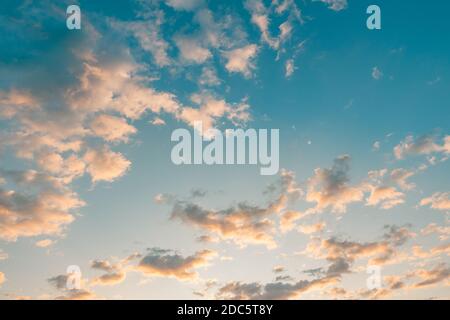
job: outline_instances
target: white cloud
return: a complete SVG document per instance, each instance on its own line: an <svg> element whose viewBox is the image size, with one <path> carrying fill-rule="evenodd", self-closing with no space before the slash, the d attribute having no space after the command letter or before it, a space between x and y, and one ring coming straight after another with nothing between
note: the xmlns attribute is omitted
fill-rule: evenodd
<svg viewBox="0 0 450 320"><path fill-rule="evenodd" d="M374 66L376 67L373 67L372 72L372 78L376 80L380 80L383 76L383 74L378 67Z"/></svg>
<svg viewBox="0 0 450 320"><path fill-rule="evenodd" d="M330 10L339 11L346 9L348 5L347 0L313 0L315 1L319 1L329 5Z"/></svg>
<svg viewBox="0 0 450 320"><path fill-rule="evenodd" d="M254 59L257 53L258 49L256 45L252 44L246 46L229 51L224 53L224 55L227 60L225 67L230 72L236 72L241 73L248 78L252 76L252 73L255 68Z"/></svg>
<svg viewBox="0 0 450 320"><path fill-rule="evenodd" d="M203 63L207 60L212 57L211 53L208 48L203 47L198 39L194 38L183 37L179 37L175 39L176 44L180 51L181 57L187 62L191 62L199 64Z"/></svg>
<svg viewBox="0 0 450 320"><path fill-rule="evenodd" d="M87 167L87 171L91 176L93 182L102 181L108 181L110 182L122 176L127 171L131 164L131 162L124 157L121 153L111 151L108 147L104 146L103 148L99 149L89 149L85 154L83 158L86 163Z"/></svg>

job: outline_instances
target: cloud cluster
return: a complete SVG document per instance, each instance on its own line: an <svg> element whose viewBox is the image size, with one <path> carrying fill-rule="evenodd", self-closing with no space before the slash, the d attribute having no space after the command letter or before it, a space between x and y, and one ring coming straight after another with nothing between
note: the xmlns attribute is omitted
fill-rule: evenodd
<svg viewBox="0 0 450 320"><path fill-rule="evenodd" d="M352 203L361 201L363 199L364 195L363 189L359 186L351 186L348 184L349 180L348 174L350 169L350 156L344 155L335 159L333 166L329 169L318 168L314 171L314 175L308 180L307 185L306 201L316 203L315 209L309 210L314 213L330 208L332 212L339 213L344 213L348 205Z"/></svg>
<svg viewBox="0 0 450 320"><path fill-rule="evenodd" d="M400 255L397 248L401 246L409 239L416 236L405 227L390 226L386 226L386 232L382 240L378 241L361 243L355 241L343 240L333 237L328 239L312 238L303 253L315 259L323 258L331 263L324 272L328 275L339 276L343 274L352 272L351 267L357 260L364 259L368 259L368 265L383 265L398 262Z"/></svg>
<svg viewBox="0 0 450 320"><path fill-rule="evenodd" d="M16 54L20 61L10 62L8 49L2 52L2 65L0 76L7 80L0 85L0 120L2 124L0 148L22 160L32 169L19 173L30 182L34 179L47 179L56 183L34 187L27 191L21 184L17 190L0 189L0 238L14 240L21 236L58 235L74 220L72 211L85 205L71 189L71 182L88 174L93 183L115 181L124 175L131 167L131 162L120 152L112 150L119 143L128 143L138 129L129 122L139 120L150 113L159 120L154 124L165 123L159 116L164 113L191 126L194 121L202 120L211 127L223 118L235 124L242 124L250 120L249 105L244 101L236 104L230 103L212 93L201 92L192 96L192 106L183 106L173 93L156 90L152 85L152 80L147 75L151 73L147 64L138 62L134 51L129 48L128 37L134 37L144 51L151 52L158 67L168 66L172 61L168 54L169 44L161 38L160 28L165 21L162 10L147 10L154 5L141 2L137 5L145 7L134 23L109 19L99 25L95 17L83 19L83 33L66 32L61 34L54 32L54 27L65 14L58 6L48 6L44 4L25 3L22 9L14 13L14 22L6 27L17 36L17 40L24 44ZM202 35L211 46L217 40L227 42L220 37L222 28L229 26L229 22L224 21L216 23L210 11L206 9L196 12L196 20L202 27ZM0 168L1 180L5 186L15 182L13 174L3 174L13 169ZM167 4L176 9L193 10L201 5L200 1L185 8L186 3L174 1ZM4 48L13 48L5 39Z"/></svg>
<svg viewBox="0 0 450 320"><path fill-rule="evenodd" d="M346 9L348 5L347 0L313 0L315 1L319 1L324 3L328 5L330 10L339 11Z"/></svg>
<svg viewBox="0 0 450 320"><path fill-rule="evenodd" d="M435 193L429 197L425 198L420 201L420 206L430 206L430 208L437 210L445 211L450 210L450 192L439 192Z"/></svg>
<svg viewBox="0 0 450 320"><path fill-rule="evenodd" d="M174 278L181 281L192 281L198 279L197 269L207 267L213 259L217 256L217 252L210 250L200 250L189 256L184 256L171 250L156 248L150 248L144 253L135 253L115 263L113 263L108 260L95 260L91 262L91 268L105 272L100 276L94 278L89 282L93 286L111 286L116 285L124 281L129 272L137 272L146 277L155 277Z"/></svg>
<svg viewBox="0 0 450 320"><path fill-rule="evenodd" d="M150 276L173 277L180 280L194 280L198 275L194 270L208 265L210 260L218 255L216 252L211 250L205 250L199 251L190 256L184 257L176 253L173 253L166 250L154 249L143 256L136 267L136 269L146 276Z"/></svg>
<svg viewBox="0 0 450 320"><path fill-rule="evenodd" d="M301 193L295 182L295 177L293 173L285 170L280 171L280 177L276 184L279 190L275 200L271 201L265 207L254 206L244 202L241 202L234 206L221 210L207 209L189 201L176 200L172 209L171 215L171 219L178 220L188 225L190 225L212 234L224 240L228 240L233 242L240 246L245 246L249 244L262 244L269 248L274 248L277 246L274 236L276 232L276 228L274 216L283 216L288 203L298 198Z"/></svg>
<svg viewBox="0 0 450 320"><path fill-rule="evenodd" d="M403 159L408 156L423 155L428 155L437 153L449 156L450 152L450 136L445 136L442 145L437 141L437 137L432 135L424 135L416 138L412 135L408 135L401 143L394 147L394 154L397 159Z"/></svg>
<svg viewBox="0 0 450 320"><path fill-rule="evenodd" d="M220 299L245 300L278 300L297 299L303 294L315 290L322 290L328 286L338 283L339 279L335 277L324 277L324 278L312 280L301 280L295 283L275 282L263 284L255 282L251 283L231 282L224 285L218 291L216 297Z"/></svg>
<svg viewBox="0 0 450 320"><path fill-rule="evenodd" d="M0 188L0 238L9 241L14 241L19 237L26 237L42 235L60 235L63 231L65 226L71 223L74 219L72 211L85 205L83 201L79 199L77 195L62 184L59 180L45 174L41 174L35 171L3 171L3 175L11 179L10 181L15 182L20 191Z"/></svg>

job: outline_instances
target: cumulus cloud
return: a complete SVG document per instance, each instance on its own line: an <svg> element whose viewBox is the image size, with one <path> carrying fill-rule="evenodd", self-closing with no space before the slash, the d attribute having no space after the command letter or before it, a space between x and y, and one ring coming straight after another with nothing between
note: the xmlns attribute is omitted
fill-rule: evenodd
<svg viewBox="0 0 450 320"><path fill-rule="evenodd" d="M330 208L332 212L338 213L342 213L346 212L347 206L352 203L361 201L364 196L364 189L360 186L351 186L347 183L349 182L350 156L344 155L335 159L332 167L328 169L319 168L314 171L314 175L307 181L307 187L306 200L309 202L316 202L316 207L308 211L313 212L320 212L328 208Z"/></svg>
<svg viewBox="0 0 450 320"><path fill-rule="evenodd" d="M32 94L25 90L11 89L7 91L0 91L0 104L2 107L0 110L0 117L7 118L12 118L18 114L25 111L29 111L39 108L39 102Z"/></svg>
<svg viewBox="0 0 450 320"><path fill-rule="evenodd" d="M72 210L85 205L70 188L71 182L87 173L92 176L92 181L113 181L123 175L131 164L122 154L111 150L109 143L127 142L136 129L128 123L129 119L139 119L147 113L159 114L166 113L176 117L183 107L172 93L158 91L150 87L148 77L143 76L148 69L147 65L138 63L123 36L131 35L137 39L141 48L152 53L158 66L166 66L170 61L167 55L168 45L160 38L159 27L163 21L159 11L155 11L152 17L153 24L143 21L127 24L110 18L105 25L95 27L88 18L83 20L83 32L76 37L69 33L59 34L50 31L60 22L61 12L54 7L49 10L45 4L35 3L27 4L11 18L17 22L7 26L23 44L17 53L27 64L5 62L0 72L0 78L10 79L0 85L0 119L8 122L7 130L2 125L1 147L6 149L9 154L28 160L33 169L21 175L35 180L45 175L54 182L52 186L41 187L28 190L22 184L16 190L0 190L0 238L14 240L21 236L58 235L74 220ZM106 145L98 148L92 144L92 135L103 138ZM104 31L122 29L123 33ZM141 10L143 15L151 11ZM58 47L53 43L62 43ZM8 40L3 44L8 47Z"/></svg>
<svg viewBox="0 0 450 320"><path fill-rule="evenodd" d="M216 256L217 256L217 252L210 250L205 250L199 251L190 256L184 257L178 254L166 250L156 249L152 249L140 260L136 267L137 270L148 276L173 277L182 280L193 280L198 276L194 269L196 269L207 266L210 260Z"/></svg>
<svg viewBox="0 0 450 320"><path fill-rule="evenodd" d="M427 259L440 255L445 255L450 256L450 244L446 243L432 248L428 250L424 250L421 246L417 245L413 246L412 248L412 252L414 256L419 258L422 259Z"/></svg>
<svg viewBox="0 0 450 320"><path fill-rule="evenodd" d="M91 262L91 268L105 272L103 274L94 278L89 282L91 286L113 286L122 282L126 279L128 272L137 272L146 277L155 277L174 278L181 281L190 281L198 279L197 269L207 267L218 254L217 252L210 250L204 250L198 251L189 256L184 256L172 250L156 248L148 248L147 252L141 253L136 252L114 263L107 260L98 259Z"/></svg>
<svg viewBox="0 0 450 320"><path fill-rule="evenodd" d="M55 297L55 300L94 300L98 299L98 298L95 293L92 292L86 289L81 289L79 290L68 290L66 294L64 295L59 296Z"/></svg>
<svg viewBox="0 0 450 320"><path fill-rule="evenodd" d="M165 0L166 4L177 10L185 10L189 11L194 9L198 7L203 4L203 0Z"/></svg>
<svg viewBox="0 0 450 320"><path fill-rule="evenodd" d="M188 225L198 228L222 239L231 241L242 247L251 244L262 244L269 248L275 248L277 245L274 238L276 232L275 223L273 219L273 215L283 215L289 201L293 201L298 198L301 191L297 186L295 182L295 177L292 172L282 170L277 185L280 189L275 200L271 201L264 207L250 205L245 202L241 202L234 206L222 210L208 209L189 201L176 200L171 213L171 219L178 220Z"/></svg>
<svg viewBox="0 0 450 320"><path fill-rule="evenodd" d="M324 230L326 226L326 223L324 222L320 222L310 225L300 225L298 228L299 232L303 233L308 235L320 232Z"/></svg>
<svg viewBox="0 0 450 320"><path fill-rule="evenodd" d="M420 278L421 280L417 282L412 285L413 288L423 288L437 285L443 281L448 287L450 275L450 268L446 263L441 263L430 269L420 269L412 272L408 275Z"/></svg>
<svg viewBox="0 0 450 320"><path fill-rule="evenodd" d="M312 280L301 280L295 283L275 282L264 284L256 282L251 283L231 282L226 284L220 288L217 293L217 298L221 299L244 300L278 300L297 299L304 293L315 290L322 290L326 287L335 284L339 281L337 277L324 277L324 278Z"/></svg>
<svg viewBox="0 0 450 320"><path fill-rule="evenodd" d="M86 163L87 167L87 171L91 176L93 182L102 181L112 181L119 177L123 175L130 166L131 162L124 157L121 153L114 152L105 146L101 149L89 149L85 154L83 158Z"/></svg>
<svg viewBox="0 0 450 320"><path fill-rule="evenodd" d="M430 208L443 211L450 210L450 192L437 192L435 193L429 197L425 198L420 201L420 206L430 206Z"/></svg>
<svg viewBox="0 0 450 320"><path fill-rule="evenodd" d="M435 223L431 223L421 230L421 234L425 236L436 234L442 242L450 238L450 226L441 226Z"/></svg>
<svg viewBox="0 0 450 320"><path fill-rule="evenodd" d="M401 189L406 190L410 190L415 188L415 184L407 182L408 179L415 175L415 172L401 168L391 170L390 177L394 183L395 182Z"/></svg>
<svg viewBox="0 0 450 320"><path fill-rule="evenodd" d="M1 249L0 250L0 261L3 260L9 259L8 258L8 254Z"/></svg>
<svg viewBox="0 0 450 320"><path fill-rule="evenodd" d="M445 136L443 143L439 144L436 137L431 135L424 135L416 138L410 134L402 141L398 145L394 147L394 154L397 159L403 159L408 156L421 155L428 155L436 153L446 154L446 155L450 154L450 136Z"/></svg>
<svg viewBox="0 0 450 320"><path fill-rule="evenodd" d="M415 236L407 227L386 226L386 231L382 240L362 243L354 241L344 240L333 237L328 239L312 238L303 253L315 259L326 259L330 264L324 273L329 276L340 276L343 274L352 272L351 267L357 260L364 259L368 259L368 265L380 265L391 264L400 261L400 255L397 248L401 246L409 239Z"/></svg>
<svg viewBox="0 0 450 320"><path fill-rule="evenodd" d="M56 300L91 300L98 299L98 296L87 287L83 287L85 286L83 279L81 281L82 288L70 289L67 287L68 275L62 274L47 279L48 283L61 294L53 298Z"/></svg>
<svg viewBox="0 0 450 320"><path fill-rule="evenodd" d="M383 76L383 72L377 67L373 67L372 72L372 78L376 80L380 80Z"/></svg>
<svg viewBox="0 0 450 320"><path fill-rule="evenodd" d="M390 209L400 204L404 203L404 193L397 191L394 187L380 186L373 186L371 193L367 200L367 206L373 206L380 205L380 209Z"/></svg>
<svg viewBox="0 0 450 320"><path fill-rule="evenodd" d="M285 74L286 78L287 78L291 77L294 72L295 68L294 61L293 59L288 59L285 64Z"/></svg>
<svg viewBox="0 0 450 320"><path fill-rule="evenodd" d="M0 189L0 238L9 241L14 241L19 237L26 237L42 235L60 235L64 228L74 220L74 216L71 212L76 209L82 207L85 203L73 192L66 188L60 186L59 182L50 177L45 175L41 175L34 171L26 171L22 172L10 172L9 174L21 187L25 182L29 188L33 187L35 190L25 191L23 186L20 191Z"/></svg>
<svg viewBox="0 0 450 320"><path fill-rule="evenodd" d="M41 248L45 248L51 246L53 243L54 242L50 239L42 239L44 240L40 240L35 243L36 246Z"/></svg>
<svg viewBox="0 0 450 320"><path fill-rule="evenodd" d="M294 229L295 227L295 222L305 216L305 214L299 211L297 211L287 210L282 216L280 220L280 230L283 232L287 232Z"/></svg>
<svg viewBox="0 0 450 320"><path fill-rule="evenodd" d="M127 142L129 135L135 134L137 132L136 128L128 124L125 119L105 114L101 114L94 118L90 125L93 134L104 139L109 142Z"/></svg>
<svg viewBox="0 0 450 320"><path fill-rule="evenodd" d="M216 86L220 84L221 82L217 75L217 74L214 68L210 67L203 67L199 82L201 85L212 86Z"/></svg>
<svg viewBox="0 0 450 320"><path fill-rule="evenodd" d="M163 22L163 13L153 8L150 11L157 13L156 17L152 17L151 22L145 21L138 21L128 22L116 21L112 24L119 30L128 32L136 39L143 50L152 54L154 61L158 66L163 67L169 66L173 63L168 53L170 47L169 44L162 36L161 26ZM150 17L146 17L147 21Z"/></svg>
<svg viewBox="0 0 450 320"><path fill-rule="evenodd" d="M180 52L181 56L186 62L190 62L199 64L203 63L211 57L212 55L210 51L202 46L199 39L186 37L179 37L175 39L175 41L177 46Z"/></svg>
<svg viewBox="0 0 450 320"><path fill-rule="evenodd" d="M1 285L5 282L6 278L3 272L0 272L0 288L1 286Z"/></svg>
<svg viewBox="0 0 450 320"><path fill-rule="evenodd" d="M251 44L240 48L234 49L230 51L224 52L224 56L227 60L225 67L229 72L242 73L245 77L250 78L255 68L254 59L256 56L258 48L255 44Z"/></svg>
<svg viewBox="0 0 450 320"><path fill-rule="evenodd" d="M400 168L390 170L385 169L369 171L368 176L370 180L365 183L365 187L369 194L365 204L368 206L377 206L382 209L387 210L404 203L405 201L405 193L399 190L399 189L407 191L415 188L415 184L407 181L410 178L415 175L416 172Z"/></svg>
<svg viewBox="0 0 450 320"><path fill-rule="evenodd" d="M209 129L214 128L218 119L225 117L230 121L236 125L243 124L250 120L249 106L245 101L235 104L228 103L223 99L218 98L207 91L191 95L191 101L200 106L196 108L190 107L185 107L176 117L192 126L197 122L201 121L204 133L206 133Z"/></svg>
<svg viewBox="0 0 450 320"><path fill-rule="evenodd" d="M277 59L284 50L282 47L285 41L291 37L294 27L294 22L298 22L303 23L301 11L293 0L285 0L281 2L277 1L272 1L272 5L267 8L262 0L246 0L244 5L251 15L251 21L259 30L261 34L261 40L263 44L267 44L271 48L278 51ZM271 36L270 31L271 17L276 13L277 18L286 13L288 13L287 19L278 26L279 33L278 36Z"/></svg>
<svg viewBox="0 0 450 320"><path fill-rule="evenodd" d="M324 3L328 5L330 10L339 11L346 9L348 5L347 0L313 0L315 1L319 1Z"/></svg>
<svg viewBox="0 0 450 320"><path fill-rule="evenodd" d="M223 210L209 210L193 203L177 202L172 211L171 218L179 220L186 224L199 228L217 235L222 239L232 241L241 246L249 244L263 244L270 248L277 247L273 236L275 231L273 222L266 218L272 211L273 207L263 208L256 207L241 203L234 207Z"/></svg>

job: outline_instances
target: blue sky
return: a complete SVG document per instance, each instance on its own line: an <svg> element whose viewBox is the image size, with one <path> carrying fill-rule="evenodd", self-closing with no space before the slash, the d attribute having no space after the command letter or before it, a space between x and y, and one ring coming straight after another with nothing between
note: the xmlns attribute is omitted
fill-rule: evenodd
<svg viewBox="0 0 450 320"><path fill-rule="evenodd" d="M66 29L66 1L8 1L0 7L0 205L0 298L5 299L180 299L225 298L316 299L449 299L449 158L450 44L444 39L450 28L445 18L450 6L445 0L424 4L418 1L380 1L382 30L366 29L366 9L373 1L320 0L238 1L167 0L103 1L80 1L82 30ZM178 128L190 129L199 118L217 128L275 128L280 130L280 173L262 177L257 166L175 166L171 161L171 133ZM74 290L66 289L67 266L78 265L82 272L82 286ZM373 264L381 269L381 288L368 289L366 267Z"/></svg>

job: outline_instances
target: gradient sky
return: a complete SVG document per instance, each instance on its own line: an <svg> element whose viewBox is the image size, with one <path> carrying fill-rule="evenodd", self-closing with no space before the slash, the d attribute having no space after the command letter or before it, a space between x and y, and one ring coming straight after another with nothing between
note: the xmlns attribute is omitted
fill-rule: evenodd
<svg viewBox="0 0 450 320"><path fill-rule="evenodd" d="M449 165L450 145L450 43L444 36L450 34L449 1L281 0L213 1L202 0L64 1L3 1L0 7L0 237L0 299L213 299L217 298L256 299L450 299L450 214ZM258 166L175 166L170 160L172 130L188 128L199 118L217 128L280 128L280 172L274 176L260 176ZM66 7L75 2L81 7L81 30L66 29ZM368 30L366 8L373 3L381 7L382 30ZM82 288L68 290L66 268L72 264L81 267ZM381 269L382 288L372 290L366 286L368 265L376 265Z"/></svg>

